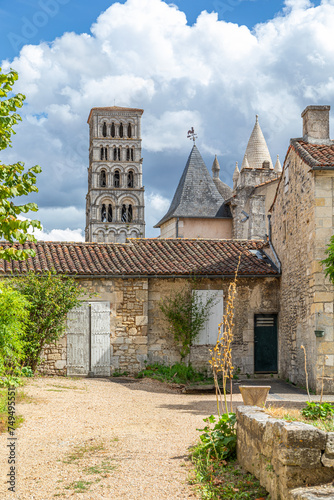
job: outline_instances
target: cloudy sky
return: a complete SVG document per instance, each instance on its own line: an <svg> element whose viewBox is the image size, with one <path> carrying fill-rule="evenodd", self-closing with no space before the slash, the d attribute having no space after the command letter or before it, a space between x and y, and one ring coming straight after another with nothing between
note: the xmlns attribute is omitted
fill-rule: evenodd
<svg viewBox="0 0 334 500"><path fill-rule="evenodd" d="M185 135L192 125L198 134L197 144L210 171L216 153L221 166L221 179L230 184L236 160L241 162L257 113L274 162L278 153L283 161L291 137L299 137L301 133L301 112L308 104L332 104L334 93L334 0L311 1L305 0L176 0L172 3L160 0L124 0L118 3L104 0L14 0L0 6L0 59L4 72L12 67L19 72L19 80L14 90L24 93L27 98L21 113L23 120L17 128L12 148L1 153L1 162L24 161L28 167L39 163L44 171L38 177L39 194L34 196L40 208L38 215L45 230L37 235L40 239L82 240L85 222L85 196L87 191L88 133L87 117L92 107L113 105L139 107L145 110L142 121L143 155L143 177L146 193L146 236L156 236L159 232L152 227L167 210L192 146Z"/></svg>

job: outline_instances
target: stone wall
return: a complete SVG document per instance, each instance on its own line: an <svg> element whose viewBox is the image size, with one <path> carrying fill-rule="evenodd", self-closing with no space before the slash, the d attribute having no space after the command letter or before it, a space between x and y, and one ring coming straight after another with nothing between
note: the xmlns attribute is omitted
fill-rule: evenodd
<svg viewBox="0 0 334 500"><path fill-rule="evenodd" d="M334 172L311 172L309 168L291 148L286 159L281 181L278 187L277 196L272 211L272 237L274 246L282 265L279 326L280 374L294 383L305 385L304 356L300 346L305 345L308 359L308 369L311 387L319 392L321 387L321 374L325 353L329 356L325 363L325 392L332 392L334 388L333 381L334 371L333 302L334 298L333 287L325 277L320 261L325 255L324 251L333 232L333 184ZM317 338L314 332L317 328L325 330L325 337Z"/></svg>
<svg viewBox="0 0 334 500"><path fill-rule="evenodd" d="M180 361L179 348L175 343L168 324L159 307L159 300L183 288L191 286L191 281L187 279L138 278L134 279L101 279L79 280L86 292L85 299L92 301L109 301L111 313L111 333L110 337L111 351L111 370L121 372L126 371L133 375L145 366L145 361L171 364ZM254 374L254 314L278 313L278 291L279 283L277 278L238 278L238 291L235 303L235 338L233 346L234 366L241 369L241 373ZM41 372L51 374L66 374L66 335L54 346L47 346L44 351L44 361L40 368ZM208 362L210 345L196 345L191 348L190 360L195 368L206 370L210 368ZM223 290L226 299L231 278L219 279L197 279L195 288L206 290ZM88 295L95 293L93 297Z"/></svg>
<svg viewBox="0 0 334 500"><path fill-rule="evenodd" d="M237 286L238 293L235 302L235 339L233 345L233 361L235 368L240 368L241 373L254 374L254 314L268 314L277 313L279 309L278 297L279 281L275 278L239 278ZM160 300L185 286L190 286L189 280L181 279L151 279L149 281L148 306L148 357L151 362L162 362L170 364L180 360L179 351L169 330L168 324L159 308ZM203 369L209 368L208 360L210 346L200 345L192 347L190 357L193 366ZM215 279L201 279L196 284L196 289L224 290L224 299L226 299L231 278L225 279L219 278Z"/></svg>
<svg viewBox="0 0 334 500"><path fill-rule="evenodd" d="M334 481L334 433L326 433L313 426L298 422L289 423L285 421L272 418L261 409L257 407L241 406L237 408L237 454L239 463L248 471L255 475L260 481L261 485L269 492L272 500L291 500L299 497L293 496L293 490L299 487L317 485Z"/></svg>

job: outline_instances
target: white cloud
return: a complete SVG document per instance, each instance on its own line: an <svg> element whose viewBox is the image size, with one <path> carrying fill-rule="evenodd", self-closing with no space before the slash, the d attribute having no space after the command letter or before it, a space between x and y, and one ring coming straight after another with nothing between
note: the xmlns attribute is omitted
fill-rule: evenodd
<svg viewBox="0 0 334 500"><path fill-rule="evenodd" d="M58 229L52 229L50 232L36 229L33 234L38 241L67 241L80 242L84 241L84 236L82 231L83 230L79 228L74 230L68 228L64 230Z"/></svg>
<svg viewBox="0 0 334 500"><path fill-rule="evenodd" d="M91 33L67 33L48 44L26 45L14 60L2 62L3 69L15 68L19 73L19 80L15 88L28 96L22 112L24 122L18 126L13 149L2 153L4 161L24 160L29 165L39 163L43 169L38 181L40 192L37 200L47 219L46 225L48 232L54 227L84 228L84 206L87 187L88 145L87 117L91 107L109 105L135 106L145 109L142 121L143 141L143 181L148 192L171 200L191 147L186 138L187 130L193 125L199 136L197 143L210 169L215 151L220 154L221 178L230 183L235 161L241 161L257 112L273 158L278 153L284 158L290 137L301 136L300 112L309 104L330 104L334 95L333 71L334 59L334 0L325 0L317 7L307 0L286 0L284 10L274 18L258 25L251 32L247 27L218 20L217 14L203 11L193 26L188 26L183 12L161 0L127 0L124 4L116 3L102 13L92 26ZM146 234L150 234L150 225L155 217L154 207L149 194L146 210ZM73 215L69 206L75 207L81 218Z"/></svg>

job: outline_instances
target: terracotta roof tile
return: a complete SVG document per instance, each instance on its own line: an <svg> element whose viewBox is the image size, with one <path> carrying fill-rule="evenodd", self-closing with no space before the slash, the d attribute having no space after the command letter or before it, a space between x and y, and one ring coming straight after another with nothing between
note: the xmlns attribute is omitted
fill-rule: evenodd
<svg viewBox="0 0 334 500"><path fill-rule="evenodd" d="M127 243L121 244L117 243L103 244L98 243L48 242L26 243L23 248L30 248L36 250L36 256L25 261L4 262L0 259L0 274L23 274L30 270L38 272L49 270L53 268L59 273L71 275L92 276L104 275L117 276L128 276L137 275L154 276L210 275L233 275L237 265L240 253L242 257L238 275L278 275L277 270L270 260L265 257L263 253L264 242L259 241L235 240L177 239L130 239ZM5 248L9 243L1 242ZM14 244L21 249L22 245Z"/></svg>
<svg viewBox="0 0 334 500"><path fill-rule="evenodd" d="M291 139L291 145L298 155L312 168L317 167L322 167L326 170L326 167L334 167L334 145L313 144L305 142L301 139Z"/></svg>

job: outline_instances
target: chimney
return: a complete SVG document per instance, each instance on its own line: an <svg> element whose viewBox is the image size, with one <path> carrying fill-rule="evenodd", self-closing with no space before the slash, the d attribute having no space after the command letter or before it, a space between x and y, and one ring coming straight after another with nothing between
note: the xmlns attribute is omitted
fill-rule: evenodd
<svg viewBox="0 0 334 500"><path fill-rule="evenodd" d="M332 141L330 141L329 128L329 114L330 106L328 105L319 106L315 105L310 105L312 106L307 106L300 116L303 118L303 141L318 144L332 144Z"/></svg>

